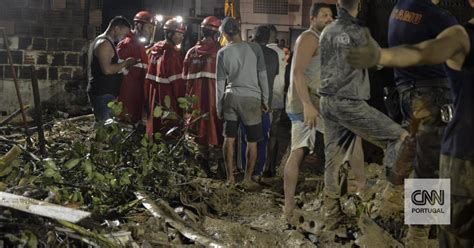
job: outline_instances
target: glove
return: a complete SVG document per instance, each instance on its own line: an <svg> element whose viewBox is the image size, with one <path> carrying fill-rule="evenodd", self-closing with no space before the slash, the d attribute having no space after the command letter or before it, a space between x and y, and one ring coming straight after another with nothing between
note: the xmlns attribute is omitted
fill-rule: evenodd
<svg viewBox="0 0 474 248"><path fill-rule="evenodd" d="M347 58L348 63L353 67L357 69L362 69L369 68L373 67L377 65L379 61L381 52L380 53L380 48L376 41L371 37L369 29L365 28L365 33L367 44L364 46L353 48L349 51Z"/></svg>

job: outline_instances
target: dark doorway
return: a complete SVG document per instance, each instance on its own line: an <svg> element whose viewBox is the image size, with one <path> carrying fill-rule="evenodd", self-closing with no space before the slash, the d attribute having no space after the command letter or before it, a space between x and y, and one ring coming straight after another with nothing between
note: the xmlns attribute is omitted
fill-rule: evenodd
<svg viewBox="0 0 474 248"><path fill-rule="evenodd" d="M142 0L103 0L102 17L102 31L105 30L110 20L115 16L121 15L127 18L131 22L132 22L134 15L142 9L143 5Z"/></svg>

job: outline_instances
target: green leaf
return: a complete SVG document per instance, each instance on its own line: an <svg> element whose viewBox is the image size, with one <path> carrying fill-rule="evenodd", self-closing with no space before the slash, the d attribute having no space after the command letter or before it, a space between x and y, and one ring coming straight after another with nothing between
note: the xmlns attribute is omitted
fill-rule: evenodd
<svg viewBox="0 0 474 248"><path fill-rule="evenodd" d="M168 119L173 120L177 119L176 113L171 111L165 111L163 115L163 119Z"/></svg>
<svg viewBox="0 0 474 248"><path fill-rule="evenodd" d="M161 133L157 132L154 134L155 141L156 140L162 139L161 138Z"/></svg>
<svg viewBox="0 0 474 248"><path fill-rule="evenodd" d="M187 104L188 102L188 101L185 97L181 97L177 99L178 103L181 104Z"/></svg>
<svg viewBox="0 0 474 248"><path fill-rule="evenodd" d="M45 159L44 162L45 162L44 167L46 169L58 170L58 169L56 165L53 160L48 158L49 159Z"/></svg>
<svg viewBox="0 0 474 248"><path fill-rule="evenodd" d="M54 170L50 168L49 168L44 171L44 175L48 177L56 177L57 175L57 171Z"/></svg>
<svg viewBox="0 0 474 248"><path fill-rule="evenodd" d="M194 109L192 112L192 116L195 117L199 115L200 114L200 110L198 109Z"/></svg>
<svg viewBox="0 0 474 248"><path fill-rule="evenodd" d="M156 106L158 107L155 107L153 115L156 119L157 118L161 117L163 112L161 106Z"/></svg>
<svg viewBox="0 0 474 248"><path fill-rule="evenodd" d="M129 172L125 172L122 176L120 180L120 185L127 185L131 184L131 182L129 176Z"/></svg>
<svg viewBox="0 0 474 248"><path fill-rule="evenodd" d="M109 108L113 108L115 104L115 102L113 101L109 102L107 104L108 109Z"/></svg>
<svg viewBox="0 0 474 248"><path fill-rule="evenodd" d="M164 99L164 103L167 108L169 109L171 105L171 100L170 96L166 95Z"/></svg>
<svg viewBox="0 0 474 248"><path fill-rule="evenodd" d="M141 142L140 142L142 146L143 147L147 147L148 145L148 139L145 135L141 140Z"/></svg>
<svg viewBox="0 0 474 248"><path fill-rule="evenodd" d="M98 172L96 172L94 173L94 177L97 181L102 182L106 181L105 180L105 179L104 175Z"/></svg>
<svg viewBox="0 0 474 248"><path fill-rule="evenodd" d="M194 94L191 98L191 102L193 103L197 103L198 101L198 97L195 95Z"/></svg>
<svg viewBox="0 0 474 248"><path fill-rule="evenodd" d="M179 108L184 109L186 109L188 107L187 103L180 103L179 106Z"/></svg>
<svg viewBox="0 0 474 248"><path fill-rule="evenodd" d="M65 163L64 167L67 169L71 169L78 165L81 160L82 159L75 158L77 159L72 159Z"/></svg>
<svg viewBox="0 0 474 248"><path fill-rule="evenodd" d="M28 238L27 247L35 248L38 247L38 241L37 237L33 232L29 231L25 231L25 233Z"/></svg>
<svg viewBox="0 0 474 248"><path fill-rule="evenodd" d="M92 176L92 172L93 166L92 162L88 159L83 162L84 172L85 170L85 172L89 177Z"/></svg>

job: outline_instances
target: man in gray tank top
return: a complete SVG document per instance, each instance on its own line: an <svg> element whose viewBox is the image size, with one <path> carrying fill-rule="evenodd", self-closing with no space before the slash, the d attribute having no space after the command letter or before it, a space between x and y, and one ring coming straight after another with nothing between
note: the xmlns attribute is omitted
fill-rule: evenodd
<svg viewBox="0 0 474 248"><path fill-rule="evenodd" d="M295 56L292 63L289 91L288 93L286 111L292 122L291 145L291 152L289 157L285 166L284 175L285 207L284 211L288 221L292 222L293 212L296 204L294 198L298 177L299 167L306 154L313 152L315 144L316 134L316 130L324 134L324 124L323 120L319 115L319 96L317 92L320 82L321 67L319 49L319 37L321 32L328 24L332 22L332 14L331 5L322 3L315 3L312 7L310 12L311 20L311 27L300 35L295 46ZM362 139L358 138L350 162L352 168L356 177L355 186L357 192L362 192L365 188L364 159L361 140Z"/></svg>

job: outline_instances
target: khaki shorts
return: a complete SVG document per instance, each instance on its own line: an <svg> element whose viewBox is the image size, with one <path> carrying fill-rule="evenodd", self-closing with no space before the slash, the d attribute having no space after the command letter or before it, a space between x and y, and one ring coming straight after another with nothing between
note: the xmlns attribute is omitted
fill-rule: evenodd
<svg viewBox="0 0 474 248"><path fill-rule="evenodd" d="M227 93L224 97L223 108L223 116L225 121L240 121L246 126L253 126L262 123L262 111L261 100L253 97L240 96Z"/></svg>

